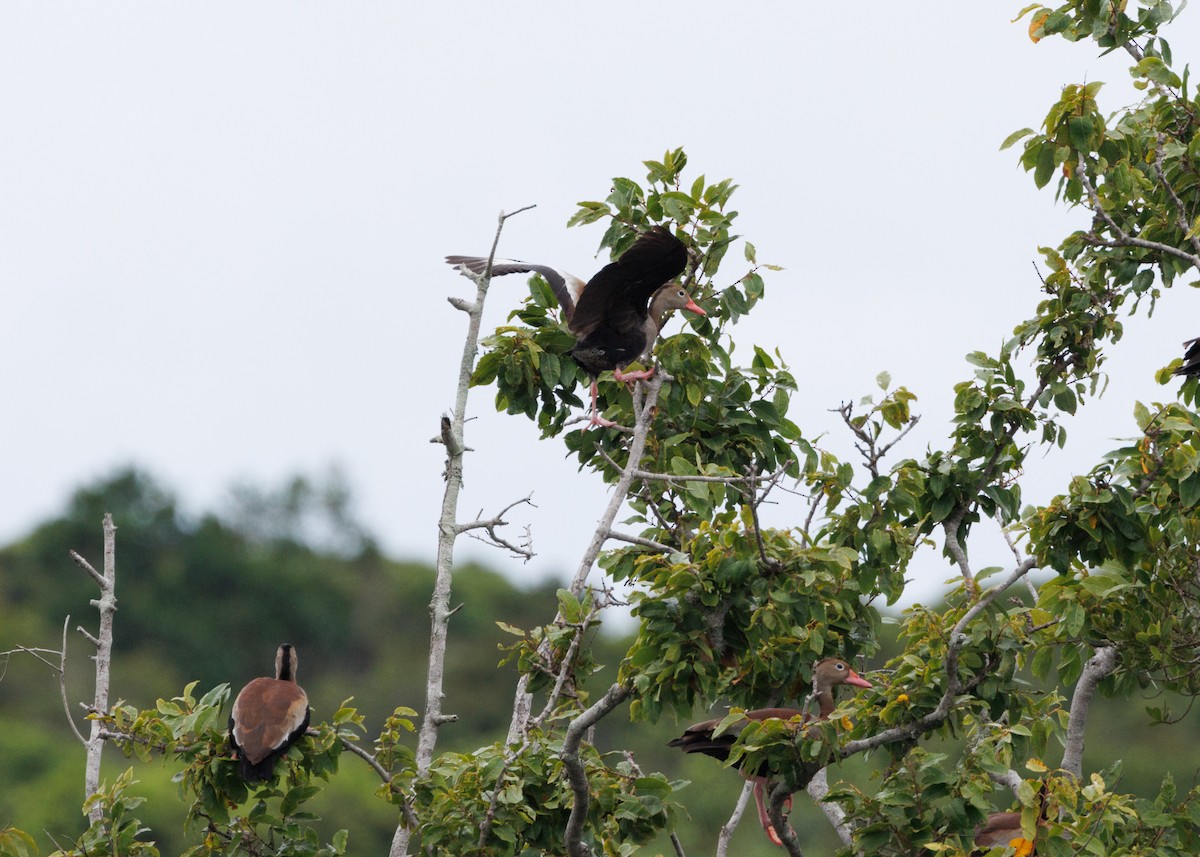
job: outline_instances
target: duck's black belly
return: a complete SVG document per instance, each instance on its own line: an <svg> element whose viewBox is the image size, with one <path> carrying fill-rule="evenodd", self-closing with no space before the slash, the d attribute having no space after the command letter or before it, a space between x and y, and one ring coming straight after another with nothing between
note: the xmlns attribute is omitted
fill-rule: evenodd
<svg viewBox="0 0 1200 857"><path fill-rule="evenodd" d="M572 349L570 353L573 359L590 375L595 376L607 370L612 370L637 360L648 347L644 330L622 331L602 327L578 342Z"/></svg>

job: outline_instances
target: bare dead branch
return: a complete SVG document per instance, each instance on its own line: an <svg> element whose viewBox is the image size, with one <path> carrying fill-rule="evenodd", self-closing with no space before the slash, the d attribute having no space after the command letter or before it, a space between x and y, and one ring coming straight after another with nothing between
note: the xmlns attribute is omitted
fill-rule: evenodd
<svg viewBox="0 0 1200 857"><path fill-rule="evenodd" d="M1082 757L1084 749L1084 737L1089 707L1097 686L1101 681L1113 672L1117 664L1118 650L1114 645L1095 648L1094 654L1087 662L1073 693L1069 716L1069 724L1061 767L1070 772L1077 778L1082 777Z"/></svg>
<svg viewBox="0 0 1200 857"><path fill-rule="evenodd" d="M74 720L71 711L66 688L65 669L67 654L67 639L70 616L66 615L63 626L60 663L58 667L60 696L63 704L64 711L72 731L80 742L87 748L87 740L83 737Z"/></svg>
<svg viewBox="0 0 1200 857"><path fill-rule="evenodd" d="M585 733L605 716L614 710L627 699L631 692L630 688L615 683L600 699L581 714L568 726L560 756L567 772L574 799L565 832L565 843L569 857L593 857L592 849L581 840L590 799L589 785L584 765L578 754L580 744Z"/></svg>
<svg viewBox="0 0 1200 857"><path fill-rule="evenodd" d="M754 787L754 782L747 780L736 802L733 810L729 818L721 828L718 836L716 853L716 857L728 857L728 848L733 834L741 820Z"/></svg>
<svg viewBox="0 0 1200 857"><path fill-rule="evenodd" d="M464 445L464 428L471 376L478 351L483 308L491 278L491 268L502 230L508 217L532 207L527 206L510 214L500 213L487 268L482 275L477 276L464 272L477 285L474 304L453 304L468 314L468 322L459 369L454 407L450 418L443 416L439 424L439 434L446 449L445 488L439 521L435 584L430 604L431 624L429 661L427 673L425 709L419 734L415 759L418 776L426 776L431 764L440 726L449 721L442 711L444 676L455 541L460 532L457 520L458 499L462 486ZM388 857L407 857L415 816L411 803L406 808L403 822L396 828Z"/></svg>
<svg viewBox="0 0 1200 857"><path fill-rule="evenodd" d="M7 669L7 662L10 656L14 654L28 654L52 669L58 671L58 665L43 655L51 655L62 656L60 651L46 649L35 647L29 647L18 645L18 646L0 653L0 657L5 659L5 669Z"/></svg>
<svg viewBox="0 0 1200 857"><path fill-rule="evenodd" d="M102 591L105 589L107 582L102 574L95 569L87 560L74 550L69 550L69 556L86 572L93 578Z"/></svg>
<svg viewBox="0 0 1200 857"><path fill-rule="evenodd" d="M106 513L102 520L104 552L103 577L97 581L101 592L100 598L92 601L100 613L98 638L84 633L96 646L97 650L95 657L96 672L93 708L104 713L108 709L114 618L117 607L115 592L115 541L116 529L111 514ZM85 773L85 796L90 797L99 790L101 756L105 742L100 721L92 720L89 737L85 743L87 754ZM102 819L103 809L98 803L88 812L91 823L97 823ZM97 572L73 550L71 556L95 578Z"/></svg>
<svg viewBox="0 0 1200 857"><path fill-rule="evenodd" d="M532 550L528 528L526 532L525 540L520 546L514 545L497 534L496 529L509 524L504 518L505 514L517 505L524 504L536 508L529 495L511 503L495 516L489 519L480 519L467 523L455 524L458 533L466 533L477 540L509 551L513 556L522 558L527 562L536 555ZM484 529L488 535L486 539L469 532L476 529Z"/></svg>

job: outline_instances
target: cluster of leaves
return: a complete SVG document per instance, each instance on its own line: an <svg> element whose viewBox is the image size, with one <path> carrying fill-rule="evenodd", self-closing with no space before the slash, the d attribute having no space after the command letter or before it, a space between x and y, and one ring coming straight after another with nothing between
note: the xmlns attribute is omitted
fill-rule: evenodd
<svg viewBox="0 0 1200 857"><path fill-rule="evenodd" d="M503 622L497 622L498 627L520 640L504 648L508 653L500 664L514 663L521 674L529 677L528 691L534 694L548 690L556 683L565 662L569 659L568 674L586 676L598 669L591 648L583 643L597 632L601 623L596 617L598 610L593 593L588 590L580 599L567 589L559 589L557 595L559 608L556 621L527 631Z"/></svg>
<svg viewBox="0 0 1200 857"><path fill-rule="evenodd" d="M1193 696L1200 693L1200 676L1191 663L1200 638L1196 630L1200 584L1195 573L1200 555L1200 416L1177 405L1166 405L1152 414L1140 405L1136 413L1144 435L1113 452L1087 476L1074 477L1066 494L1056 497L1030 519L1031 544L1042 562L1060 573L1060 578L1042 588L1043 605L1060 618L1056 635L1065 647L1059 669L1063 681L1077 675L1088 648L1099 643L1120 643L1125 655L1113 689L1131 689L1152 675L1167 688Z"/></svg>
<svg viewBox="0 0 1200 857"><path fill-rule="evenodd" d="M133 812L144 802L144 798L127 793L134 782L131 770L126 770L110 784L102 783L99 789L89 797L84 806L84 812L88 813L99 807L101 817L90 826L72 847L54 852L50 857L110 857L114 855L137 857L158 857L159 852L153 843L140 838L148 832Z"/></svg>
<svg viewBox="0 0 1200 857"><path fill-rule="evenodd" d="M612 579L640 584L631 597L639 624L638 634L621 667L620 678L636 690L630 714L656 722L663 710L683 714L722 697L747 707L782 693L791 698L803 696L809 665L822 657L856 652L873 653L879 618L877 612L864 603L865 594L855 575L855 552L828 546L803 547L786 530L758 529L744 508L742 518L728 511L700 523L685 552L665 554L632 547L608 553L600 562Z"/></svg>
<svg viewBox="0 0 1200 857"><path fill-rule="evenodd" d="M363 717L345 703L328 722L310 729L278 763L275 777L257 787L248 785L238 774L238 764L230 750L226 722L222 714L229 701L229 685L217 685L197 700L193 681L178 698L158 701L155 709L143 710L120 702L106 715L95 715L126 754L146 761L160 755L183 765L176 777L184 793L192 795L186 823L200 831L203 841L186 852L189 857L242 854L344 855L348 833L342 829L324 844L310 824L317 818L303 806L322 790L313 781L335 775L344 740L358 740ZM139 827L129 812L141 799L125 798L119 801L128 778L110 800L103 791L93 798L105 807L105 817L89 829L76 852L80 857L92 854L83 843L90 837L102 838L120 829ZM392 761L405 761L398 753ZM107 853L130 853L122 850Z"/></svg>
<svg viewBox="0 0 1200 857"><path fill-rule="evenodd" d="M532 728L519 753L502 745L484 746L469 754L443 753L435 761L428 776L416 785L416 806L419 817L426 820L421 827L422 844L438 853L476 857L529 856L562 852L562 834L572 807L572 797L561 758L562 740L553 734ZM606 857L623 857L636 851L659 830L673 822L677 809L666 799L678 785L657 774L644 776L625 760L610 767L594 748L586 745L580 750L591 792L584 843Z"/></svg>
<svg viewBox="0 0 1200 857"><path fill-rule="evenodd" d="M0 857L30 857L37 854L38 849L32 837L26 832L10 825L0 829Z"/></svg>

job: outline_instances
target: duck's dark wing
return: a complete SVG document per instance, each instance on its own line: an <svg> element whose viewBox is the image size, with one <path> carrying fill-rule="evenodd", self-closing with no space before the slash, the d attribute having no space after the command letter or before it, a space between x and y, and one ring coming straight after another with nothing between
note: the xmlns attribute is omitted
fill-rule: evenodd
<svg viewBox="0 0 1200 857"><path fill-rule="evenodd" d="M742 731L752 721L760 722L769 719L791 720L796 717L806 717L805 712L791 708L764 708L747 711L743 719L734 722L719 736L712 735L722 719L716 718L700 722L687 727L682 735L669 742L667 746L679 748L686 753L700 753L724 760L728 759L730 750Z"/></svg>
<svg viewBox="0 0 1200 857"><path fill-rule="evenodd" d="M747 721L734 722L721 736L714 737L713 732L722 720L718 718L694 724L686 728L683 734L669 742L666 746L678 748L686 753L701 753L724 761L728 759L730 750Z"/></svg>
<svg viewBox="0 0 1200 857"><path fill-rule="evenodd" d="M581 293L585 285L581 280L568 273L549 266L523 262L519 260L495 259L492 266L492 276L500 276L517 273L537 273L546 279L563 310L565 318L570 322ZM468 271L475 274L483 274L487 267L487 258L469 256L449 255L445 257L447 263L458 269Z"/></svg>
<svg viewBox="0 0 1200 857"><path fill-rule="evenodd" d="M1184 364L1173 372L1174 374L1188 376L1200 376L1200 338L1196 338L1183 343L1185 349Z"/></svg>
<svg viewBox="0 0 1200 857"><path fill-rule="evenodd" d="M683 272L686 266L688 257L685 245L663 226L656 226L638 238L620 258L601 269L587 284L570 320L570 330L583 339L603 324L620 330L638 328L646 318L648 301L657 289Z"/></svg>

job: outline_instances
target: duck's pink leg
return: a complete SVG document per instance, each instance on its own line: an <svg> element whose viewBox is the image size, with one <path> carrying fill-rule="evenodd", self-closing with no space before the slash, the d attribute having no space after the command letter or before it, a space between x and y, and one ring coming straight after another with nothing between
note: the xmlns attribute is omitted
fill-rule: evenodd
<svg viewBox="0 0 1200 857"><path fill-rule="evenodd" d="M647 370L637 370L627 373L623 373L620 368L613 369L613 375L614 379L622 382L626 382L640 380L646 380L653 377L656 368L652 367Z"/></svg>
<svg viewBox="0 0 1200 857"><path fill-rule="evenodd" d="M593 380L591 386L591 409L589 425L603 427L611 427L617 424L600 416L598 410L598 391L597 382Z"/></svg>
<svg viewBox="0 0 1200 857"><path fill-rule="evenodd" d="M783 843L775 830L768 813L765 797L765 779L755 777L753 791L760 822L769 840L774 844L782 847Z"/></svg>
<svg viewBox="0 0 1200 857"><path fill-rule="evenodd" d="M765 786L767 781L763 778L757 777L753 779L755 784L753 790L760 822L769 840L776 846L783 847L784 843L776 831L770 818L766 803L766 795ZM784 803L785 812L789 813L792 806L792 798L789 794ZM788 826L789 831L796 834L789 821Z"/></svg>

